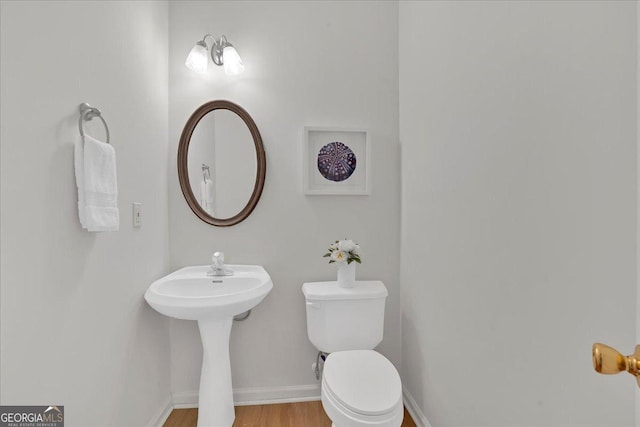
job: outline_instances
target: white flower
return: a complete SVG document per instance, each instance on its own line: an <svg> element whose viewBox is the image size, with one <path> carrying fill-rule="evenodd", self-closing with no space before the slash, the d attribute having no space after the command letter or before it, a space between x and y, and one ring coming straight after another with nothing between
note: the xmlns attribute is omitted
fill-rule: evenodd
<svg viewBox="0 0 640 427"><path fill-rule="evenodd" d="M343 240L339 241L338 246L339 251L349 252L353 251L357 245L351 240L349 239L347 240Z"/></svg>
<svg viewBox="0 0 640 427"><path fill-rule="evenodd" d="M337 263L343 263L347 262L348 257L348 253L338 250L336 250L332 252L331 253L330 259Z"/></svg>
<svg viewBox="0 0 640 427"><path fill-rule="evenodd" d="M328 252L323 255L323 257L329 257L329 263L335 263L342 264L354 262L361 263L360 252L360 246L350 239L344 239L331 244L329 246Z"/></svg>

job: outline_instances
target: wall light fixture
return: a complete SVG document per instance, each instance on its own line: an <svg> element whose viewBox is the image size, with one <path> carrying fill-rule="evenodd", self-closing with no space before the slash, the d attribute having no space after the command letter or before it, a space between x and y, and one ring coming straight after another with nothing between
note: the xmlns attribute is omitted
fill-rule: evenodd
<svg viewBox="0 0 640 427"><path fill-rule="evenodd" d="M205 40L208 36L213 40L213 44L210 50L210 55L213 63L219 66L224 66L225 73L231 76L239 74L244 71L244 65L238 53L231 43L229 43L225 35L222 35L220 39L216 40L214 36L210 34L206 34L201 41L197 42L190 52L186 60L185 65L191 70L198 73L202 73L206 72L208 64L208 57L207 53L208 47Z"/></svg>

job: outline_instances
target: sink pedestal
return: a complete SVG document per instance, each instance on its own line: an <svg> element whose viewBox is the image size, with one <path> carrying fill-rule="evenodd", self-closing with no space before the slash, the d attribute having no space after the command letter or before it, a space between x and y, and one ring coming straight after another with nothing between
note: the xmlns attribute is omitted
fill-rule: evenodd
<svg viewBox="0 0 640 427"><path fill-rule="evenodd" d="M199 392L198 427L231 427L235 418L233 399L229 347L229 340L233 317L211 319L207 318L198 320L198 324L203 347L203 358Z"/></svg>

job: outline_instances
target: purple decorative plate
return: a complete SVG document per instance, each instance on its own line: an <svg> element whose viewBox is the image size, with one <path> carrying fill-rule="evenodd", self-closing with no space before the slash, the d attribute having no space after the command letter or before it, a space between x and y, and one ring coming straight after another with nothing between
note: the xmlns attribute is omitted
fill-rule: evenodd
<svg viewBox="0 0 640 427"><path fill-rule="evenodd" d="M317 167L322 176L328 180L336 182L340 182L347 179L352 175L356 168L356 156L352 150L346 145L341 142L332 142L320 148L317 158Z"/></svg>

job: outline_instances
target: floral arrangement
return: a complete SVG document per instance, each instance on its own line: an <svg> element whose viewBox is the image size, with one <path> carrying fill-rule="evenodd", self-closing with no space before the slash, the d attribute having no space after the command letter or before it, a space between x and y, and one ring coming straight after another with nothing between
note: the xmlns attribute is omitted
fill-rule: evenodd
<svg viewBox="0 0 640 427"><path fill-rule="evenodd" d="M337 241L329 246L328 252L322 256L325 257L329 257L329 263L345 264L344 263L350 264L354 262L361 264L360 251L360 246L349 239Z"/></svg>

